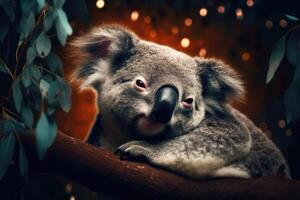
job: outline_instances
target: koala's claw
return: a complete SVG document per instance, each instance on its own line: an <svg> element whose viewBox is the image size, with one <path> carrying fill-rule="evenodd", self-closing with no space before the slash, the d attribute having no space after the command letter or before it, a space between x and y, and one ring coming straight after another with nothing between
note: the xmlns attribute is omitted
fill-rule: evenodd
<svg viewBox="0 0 300 200"><path fill-rule="evenodd" d="M125 144L121 146L115 151L115 155L121 156L120 157L121 160L126 160L135 159L141 157L147 158L150 154L151 150L148 148L138 144L138 141L134 141Z"/></svg>

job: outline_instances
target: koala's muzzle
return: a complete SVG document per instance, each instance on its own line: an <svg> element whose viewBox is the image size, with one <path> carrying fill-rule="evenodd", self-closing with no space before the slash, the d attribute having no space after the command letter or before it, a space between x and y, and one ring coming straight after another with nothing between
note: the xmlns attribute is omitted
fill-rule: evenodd
<svg viewBox="0 0 300 200"><path fill-rule="evenodd" d="M178 91L175 87L168 85L160 87L155 96L155 99L154 106L150 115L150 119L164 124L168 123L172 117L178 101Z"/></svg>

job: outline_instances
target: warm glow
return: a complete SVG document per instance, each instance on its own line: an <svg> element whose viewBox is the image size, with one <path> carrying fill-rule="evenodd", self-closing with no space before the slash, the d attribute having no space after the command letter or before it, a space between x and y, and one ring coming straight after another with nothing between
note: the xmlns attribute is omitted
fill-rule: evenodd
<svg viewBox="0 0 300 200"><path fill-rule="evenodd" d="M175 26L173 28L172 26L171 32L176 35L177 34L179 33L179 28Z"/></svg>
<svg viewBox="0 0 300 200"><path fill-rule="evenodd" d="M241 57L243 61L249 61L251 57L250 53L248 52L243 52Z"/></svg>
<svg viewBox="0 0 300 200"><path fill-rule="evenodd" d="M132 11L131 16L131 20L133 21L137 21L139 17L139 12L137 11Z"/></svg>
<svg viewBox="0 0 300 200"><path fill-rule="evenodd" d="M66 193L71 193L72 189L72 185L68 183L65 188Z"/></svg>
<svg viewBox="0 0 300 200"><path fill-rule="evenodd" d="M156 31L152 30L150 32L150 36L151 38L155 38L157 35Z"/></svg>
<svg viewBox="0 0 300 200"><path fill-rule="evenodd" d="M252 0L247 0L246 3L248 7L252 7L254 5L254 1Z"/></svg>
<svg viewBox="0 0 300 200"><path fill-rule="evenodd" d="M219 5L217 9L218 13L223 14L225 11L225 7L221 5L220 6Z"/></svg>
<svg viewBox="0 0 300 200"><path fill-rule="evenodd" d="M273 27L273 22L271 20L267 20L265 24L265 26L269 29Z"/></svg>
<svg viewBox="0 0 300 200"><path fill-rule="evenodd" d="M151 18L148 16L147 15L144 19L144 22L148 24L151 23Z"/></svg>
<svg viewBox="0 0 300 200"><path fill-rule="evenodd" d="M280 27L282 27L282 28L287 26L287 21L285 19L281 19L279 22Z"/></svg>
<svg viewBox="0 0 300 200"><path fill-rule="evenodd" d="M207 53L207 50L205 48L201 48L199 51L199 56L201 57L205 57Z"/></svg>
<svg viewBox="0 0 300 200"><path fill-rule="evenodd" d="M183 38L181 41L181 45L183 48L187 48L190 44L190 40L187 38Z"/></svg>
<svg viewBox="0 0 300 200"><path fill-rule="evenodd" d="M76 196L72 196L71 195L70 200L76 200L75 197Z"/></svg>
<svg viewBox="0 0 300 200"><path fill-rule="evenodd" d="M244 15L243 17L243 12L241 8L237 8L236 11L237 20L238 19L240 20L243 19Z"/></svg>
<svg viewBox="0 0 300 200"><path fill-rule="evenodd" d="M206 8L201 8L199 11L199 15L203 17L207 15L208 12Z"/></svg>
<svg viewBox="0 0 300 200"><path fill-rule="evenodd" d="M102 8L106 5L105 4L104 0L97 0L96 5L97 7L101 9Z"/></svg>
<svg viewBox="0 0 300 200"><path fill-rule="evenodd" d="M191 26L192 24L192 19L190 18L186 18L184 22L185 25L187 26Z"/></svg>

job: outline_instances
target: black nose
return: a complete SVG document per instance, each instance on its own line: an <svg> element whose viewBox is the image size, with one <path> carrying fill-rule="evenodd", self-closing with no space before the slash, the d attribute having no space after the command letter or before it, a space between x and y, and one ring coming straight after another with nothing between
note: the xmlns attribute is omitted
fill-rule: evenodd
<svg viewBox="0 0 300 200"><path fill-rule="evenodd" d="M178 92L176 88L172 86L166 85L168 86L162 86L157 92L155 96L155 101L154 106L150 115L150 119L165 124L169 122L172 117L178 101Z"/></svg>

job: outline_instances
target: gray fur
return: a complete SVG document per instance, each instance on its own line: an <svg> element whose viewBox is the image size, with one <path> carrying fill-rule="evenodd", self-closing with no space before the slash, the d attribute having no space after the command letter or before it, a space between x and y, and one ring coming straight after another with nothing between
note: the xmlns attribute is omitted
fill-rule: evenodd
<svg viewBox="0 0 300 200"><path fill-rule="evenodd" d="M133 33L121 27L115 26L96 28L88 34L76 40L74 45L85 58L83 64L74 74L74 79L80 79L85 87L91 86L98 94L98 106L101 112L101 131L98 125L93 128L93 134L100 136L100 145L109 150L118 152L121 156L130 158L143 157L151 164L165 168L195 179L210 177L236 177L245 178L273 174L283 168L286 176L289 177L288 168L284 159L277 147L246 117L238 111L228 105L228 99L233 98L242 98L244 91L242 82L234 71L220 61L214 59L194 58L170 48L140 39ZM137 121L141 115L148 116L154 103L154 97L157 90L164 84L172 85L177 88L179 95L179 101L171 120L164 128L158 137L148 138L136 129ZM132 85L137 77L142 77L147 80L148 90L144 93L137 92ZM180 103L190 95L194 96L194 107L190 110L183 108Z"/></svg>

